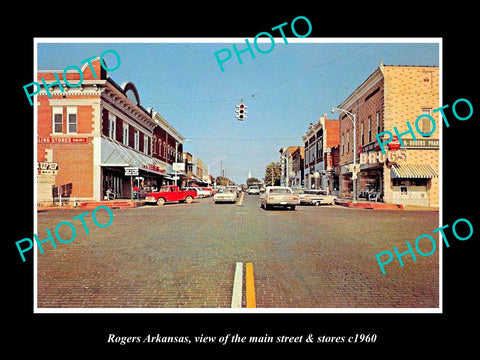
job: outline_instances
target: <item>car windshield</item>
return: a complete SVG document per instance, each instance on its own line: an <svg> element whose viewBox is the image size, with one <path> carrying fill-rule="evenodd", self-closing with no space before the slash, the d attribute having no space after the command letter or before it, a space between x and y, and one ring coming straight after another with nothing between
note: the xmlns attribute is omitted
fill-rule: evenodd
<svg viewBox="0 0 480 360"><path fill-rule="evenodd" d="M233 192L232 189L219 189L219 191L217 192L222 193L231 193Z"/></svg>
<svg viewBox="0 0 480 360"><path fill-rule="evenodd" d="M284 194L289 193L287 194L291 193L290 189L284 188L273 188L275 189L270 189L270 193L279 193Z"/></svg>

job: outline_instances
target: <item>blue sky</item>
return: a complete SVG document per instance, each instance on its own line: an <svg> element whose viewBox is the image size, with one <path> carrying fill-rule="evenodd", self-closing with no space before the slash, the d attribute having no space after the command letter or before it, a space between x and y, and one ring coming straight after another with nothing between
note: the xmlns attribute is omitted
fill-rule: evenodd
<svg viewBox="0 0 480 360"><path fill-rule="evenodd" d="M255 56L254 60L248 51L241 54L243 64L238 63L231 44L236 41L239 50L245 47L245 38L206 40L161 39L121 40L133 42L121 42L117 39L105 40L77 39L75 44L69 39L46 43L47 39L37 39L37 66L39 70L61 70L70 65L80 66L81 61L110 49L115 50L122 60L119 68L109 74L119 84L130 80L137 87L142 105L146 108L151 107L160 114L188 140L183 149L199 157L215 176L219 175L221 162L229 177L239 183L245 183L248 173L260 179L264 176L265 168L270 162L279 160L279 148L291 145L302 145L302 136L306 131L310 122L316 122L324 112L330 115L330 109L339 104L377 68L381 60L387 65L440 65L439 43L435 40L427 41L417 39L393 40L362 39L358 40L290 39L286 45L282 38L275 38L274 50L265 54L259 53L252 45ZM225 71L221 71L214 54L225 47L232 51L232 58L223 64ZM247 120L240 122L234 118L235 105L242 99L247 106ZM111 53L105 56L108 65L114 67L117 61ZM271 47L269 42L258 45L263 51Z"/></svg>

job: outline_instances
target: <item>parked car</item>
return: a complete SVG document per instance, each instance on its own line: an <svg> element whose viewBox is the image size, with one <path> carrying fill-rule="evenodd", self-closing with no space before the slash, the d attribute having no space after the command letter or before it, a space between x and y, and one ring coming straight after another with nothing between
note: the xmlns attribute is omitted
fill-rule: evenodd
<svg viewBox="0 0 480 360"><path fill-rule="evenodd" d="M201 187L202 191L206 192L208 195L206 196L212 196L213 194L213 189L208 187Z"/></svg>
<svg viewBox="0 0 480 360"><path fill-rule="evenodd" d="M236 191L228 188L226 189L220 189L213 197L215 204L220 203L228 202L231 203L235 203L237 198L237 196Z"/></svg>
<svg viewBox="0 0 480 360"><path fill-rule="evenodd" d="M187 190L179 190L178 186L171 185L169 186L162 186L159 191L147 193L145 199L146 203L156 203L159 205L163 205L167 202L181 202L192 203L193 199L197 197L197 193L195 191Z"/></svg>
<svg viewBox="0 0 480 360"><path fill-rule="evenodd" d="M257 196L260 192L260 190L258 186L249 186L248 191L247 189L247 194L251 195L252 194L257 194Z"/></svg>
<svg viewBox="0 0 480 360"><path fill-rule="evenodd" d="M279 206L285 208L290 208L291 210L295 210L295 206L299 204L299 198L298 194L294 193L290 187L278 186L267 186L264 193L260 197L260 201L261 207L267 210L275 206Z"/></svg>
<svg viewBox="0 0 480 360"><path fill-rule="evenodd" d="M183 189L191 191L195 191L197 193L197 197L199 198L203 198L209 196L210 196L210 192L206 191L199 187L185 187L187 188L183 188Z"/></svg>
<svg viewBox="0 0 480 360"><path fill-rule="evenodd" d="M330 195L327 194L326 190L316 189L304 189L299 191L300 192L299 196L301 205L315 205L317 206L321 204L327 204L334 205L336 198L336 196Z"/></svg>

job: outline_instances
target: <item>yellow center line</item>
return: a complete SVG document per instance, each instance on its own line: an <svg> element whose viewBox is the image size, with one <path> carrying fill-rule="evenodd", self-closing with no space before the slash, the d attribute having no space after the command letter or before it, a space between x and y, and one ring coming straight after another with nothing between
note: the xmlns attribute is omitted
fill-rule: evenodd
<svg viewBox="0 0 480 360"><path fill-rule="evenodd" d="M243 202L244 194L242 191L240 199L237 205L238 206L244 205L242 204Z"/></svg>
<svg viewBox="0 0 480 360"><path fill-rule="evenodd" d="M256 308L255 290L254 281L253 264L251 263L246 263L246 307L249 308Z"/></svg>

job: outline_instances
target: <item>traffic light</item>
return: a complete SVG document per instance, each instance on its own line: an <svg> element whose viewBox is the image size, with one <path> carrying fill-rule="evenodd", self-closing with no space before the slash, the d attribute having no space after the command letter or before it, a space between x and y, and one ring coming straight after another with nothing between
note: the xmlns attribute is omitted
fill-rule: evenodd
<svg viewBox="0 0 480 360"><path fill-rule="evenodd" d="M246 115L247 111L246 112L247 106L241 102L240 104L236 105L235 116L239 121L242 121L246 119Z"/></svg>

